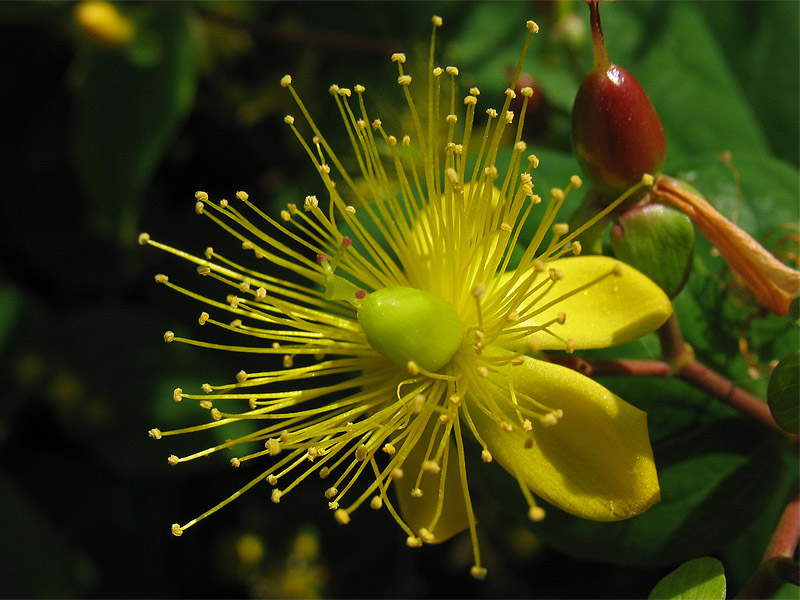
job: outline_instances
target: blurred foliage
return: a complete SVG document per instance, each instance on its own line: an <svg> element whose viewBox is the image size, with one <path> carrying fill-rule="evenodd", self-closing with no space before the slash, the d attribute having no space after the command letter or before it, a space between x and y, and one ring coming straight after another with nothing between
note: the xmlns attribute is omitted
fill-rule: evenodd
<svg viewBox="0 0 800 600"><path fill-rule="evenodd" d="M168 268L190 275L193 269L137 247L135 233L142 228L178 247L198 252L223 235L192 217L195 188L220 197L243 187L269 211L319 190L316 175L281 120L293 105L277 81L289 71L309 109L324 126L339 119L326 91L330 83L369 85L371 107L391 129L402 124L389 55L397 50L424 57L432 13L442 15L440 62L459 65L462 85L480 84L483 99L499 97L516 63L524 19L533 18L541 25L526 66L544 97L529 113L527 137L542 160L534 181L540 190L562 185L578 168L569 151L569 112L575 92L591 61L586 9L580 2L414 2L202 2L120 3L121 35L105 34L81 19L73 2L0 3L1 103L7 108L0 166L8 186L0 235L0 378L5 382L0 427L0 500L9 541L0 554L0 596L9 597L644 597L662 577L690 558L712 554L723 561L733 594L752 576L797 477L797 456L792 446L680 381L609 378L602 383L647 411L664 500L642 517L616 524L583 522L553 510L536 528L524 521L524 505L493 466L475 465L471 472L489 578L479 583L467 576L471 552L466 537L413 551L386 515L368 515L343 529L329 517L318 483L275 507L259 487L179 540L169 534L169 523L201 512L248 480L218 457L170 469L164 456L209 445L213 437L170 438L169 448L146 437L149 427L178 427L204 420L203 413L172 402L172 388L227 381L243 366L241 358L158 343L165 328L191 332L199 308L153 284L151 276ZM665 171L688 180L716 206L785 260L797 259L800 5L792 2L696 3L621 2L601 7L610 57L636 75L661 115L669 142ZM702 361L766 399L769 362L798 350L798 332L786 320L765 316L705 240L698 235L692 275L674 302L686 336ZM652 336L594 356L657 358L659 342Z"/></svg>

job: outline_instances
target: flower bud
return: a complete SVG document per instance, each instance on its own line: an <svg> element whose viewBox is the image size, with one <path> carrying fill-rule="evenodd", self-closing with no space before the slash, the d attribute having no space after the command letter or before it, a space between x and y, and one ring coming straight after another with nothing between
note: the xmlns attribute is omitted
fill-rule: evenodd
<svg viewBox="0 0 800 600"><path fill-rule="evenodd" d="M648 276L671 298L675 297L683 287L690 273L693 260L694 228L689 218L679 210L659 203L649 203L637 206L625 212L611 230L611 244L616 257Z"/></svg>
<svg viewBox="0 0 800 600"><path fill-rule="evenodd" d="M596 0L589 1L594 52L594 66L584 79L578 91L572 110L572 146L578 162L597 188L607 197L615 197L640 181L643 174L658 174L664 162L666 151L665 134L658 115L638 82L628 71L610 62L605 47Z"/></svg>

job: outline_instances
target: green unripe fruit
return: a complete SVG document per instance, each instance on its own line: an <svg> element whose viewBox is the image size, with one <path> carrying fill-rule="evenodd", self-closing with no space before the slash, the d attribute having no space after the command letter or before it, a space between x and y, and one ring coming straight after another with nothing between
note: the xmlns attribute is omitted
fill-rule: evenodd
<svg viewBox="0 0 800 600"><path fill-rule="evenodd" d="M627 70L611 63L606 51L596 2L590 2L592 31L595 56L594 66L584 79L576 96L572 112L572 144L577 160L592 183L607 197L614 198L639 182L644 174L658 175L663 165L666 153L666 141L664 131L658 115L641 86Z"/></svg>
<svg viewBox="0 0 800 600"><path fill-rule="evenodd" d="M406 366L411 360L427 371L436 371L447 365L461 345L463 338L463 328L455 308L448 302L435 294L404 286L395 286L377 290L365 296L358 307L358 320L365 332L369 343L375 350L399 365Z"/></svg>
<svg viewBox="0 0 800 600"><path fill-rule="evenodd" d="M682 289L690 273L693 260L694 228L689 218L679 210L657 203L651 203L638 206L625 212L611 231L611 245L616 257L643 273L661 287L670 298L674 298Z"/></svg>

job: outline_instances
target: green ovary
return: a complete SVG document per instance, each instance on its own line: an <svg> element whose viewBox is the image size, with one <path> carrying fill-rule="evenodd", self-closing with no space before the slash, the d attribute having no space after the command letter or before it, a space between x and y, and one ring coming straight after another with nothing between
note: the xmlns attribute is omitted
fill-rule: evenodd
<svg viewBox="0 0 800 600"><path fill-rule="evenodd" d="M403 286L395 286L374 291L364 298L358 310L358 320L365 332L369 343L375 350L402 367L412 361L427 371L436 371L448 364L462 343L463 337L463 328L457 312L449 302L434 294Z"/></svg>

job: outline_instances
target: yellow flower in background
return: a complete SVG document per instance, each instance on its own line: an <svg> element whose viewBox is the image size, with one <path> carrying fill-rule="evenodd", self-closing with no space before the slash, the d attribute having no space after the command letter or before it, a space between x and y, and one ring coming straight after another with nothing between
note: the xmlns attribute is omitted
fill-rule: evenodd
<svg viewBox="0 0 800 600"><path fill-rule="evenodd" d="M575 232L555 220L567 194L581 183L575 176L565 188L552 190L547 203L534 193L532 172L539 164L521 139L523 121L508 109L515 92L507 89L501 109L488 108L484 131L474 131L479 89L458 98L458 69L434 67L434 40L442 20L435 16L423 110L417 109L403 54L394 54L413 129L398 139L368 114L364 86L329 88L342 116L356 173L349 172L296 93L288 75L280 83L293 95L311 135L306 138L292 116L285 118L319 172L328 198L306 197L302 206L290 205L275 219L262 211L241 191L235 201L214 202L198 191L196 209L240 241L243 249L270 264L263 274L209 248L200 258L140 235L140 241L196 263L198 272L228 287L228 296L220 300L195 293L158 274L155 280L208 305L215 314L233 314L232 323L201 313L200 322L243 336L246 344L226 346L165 334L165 340L238 352L282 356L283 368L255 373L239 372L235 383L203 386L202 394L174 390L175 401L192 400L211 411L209 423L174 431L150 430L153 438L204 430L245 420L258 425L251 433L185 457L170 456L171 465L232 448L235 468L260 457L270 465L243 488L186 525L172 525L176 536L265 479L276 503L312 475L331 482L325 495L337 521L345 525L361 505L387 510L405 532L409 546L440 542L468 528L472 539L475 577L483 577L466 464L467 452L498 463L517 480L533 521L545 517L533 493L571 514L608 522L638 515L661 498L644 414L588 377L531 356L539 351L598 348L633 340L659 327L672 311L668 298L645 276L610 257L580 257L579 234L624 200L624 196ZM529 217L540 222L529 244L520 244L522 229ZM511 159L498 165L498 152L506 137L513 137ZM537 26L530 20L523 55ZM525 105L533 92L523 89Z"/></svg>

